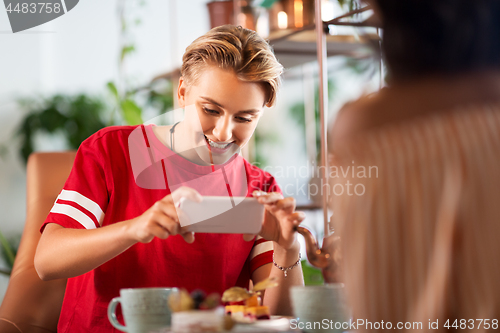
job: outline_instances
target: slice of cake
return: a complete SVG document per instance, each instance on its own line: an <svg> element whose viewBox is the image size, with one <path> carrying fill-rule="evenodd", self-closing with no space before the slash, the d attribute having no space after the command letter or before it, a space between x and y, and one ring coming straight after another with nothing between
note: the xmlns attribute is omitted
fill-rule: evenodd
<svg viewBox="0 0 500 333"><path fill-rule="evenodd" d="M270 319L270 314L269 307L267 306L254 306L250 307L246 307L245 313L245 317L249 317L252 321L255 320Z"/></svg>
<svg viewBox="0 0 500 333"><path fill-rule="evenodd" d="M228 315L237 314L235 313L240 313L244 314L246 306L242 305L226 305L225 308L225 313Z"/></svg>
<svg viewBox="0 0 500 333"><path fill-rule="evenodd" d="M172 313L172 324L171 328L173 332L180 333L198 333L219 332L223 332L225 323L224 315L224 311L222 307L211 310L195 310L176 312Z"/></svg>

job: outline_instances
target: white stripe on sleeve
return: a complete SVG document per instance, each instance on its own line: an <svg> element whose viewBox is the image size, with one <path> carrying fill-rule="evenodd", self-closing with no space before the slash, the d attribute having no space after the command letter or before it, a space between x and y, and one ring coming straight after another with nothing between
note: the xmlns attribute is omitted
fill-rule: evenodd
<svg viewBox="0 0 500 333"><path fill-rule="evenodd" d="M76 191L65 190L63 189L59 195L58 199L74 202L91 212L96 218L96 219L102 227L102 222L104 218L104 213L98 204Z"/></svg>
<svg viewBox="0 0 500 333"><path fill-rule="evenodd" d="M53 207L50 212L53 213L57 213L66 215L70 217L78 222L87 229L95 229L96 227L94 222L91 218L81 211L74 207L66 204L61 204L55 203Z"/></svg>
<svg viewBox="0 0 500 333"><path fill-rule="evenodd" d="M253 247L253 248L250 254L250 259L252 259L260 254L273 250L273 242L271 241L265 241Z"/></svg>

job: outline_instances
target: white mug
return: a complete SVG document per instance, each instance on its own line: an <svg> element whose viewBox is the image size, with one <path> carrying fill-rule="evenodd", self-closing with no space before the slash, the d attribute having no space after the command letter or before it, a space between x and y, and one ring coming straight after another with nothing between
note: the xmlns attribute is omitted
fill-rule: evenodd
<svg viewBox="0 0 500 333"><path fill-rule="evenodd" d="M350 316L348 307L346 301L343 284L338 283L316 286L295 286L291 287L290 291L293 308L296 319L292 319L290 327L299 328L303 331L312 333L321 332L339 333L347 330L341 326L348 322Z"/></svg>
<svg viewBox="0 0 500 333"><path fill-rule="evenodd" d="M120 297L116 297L112 299L108 306L108 318L111 324L116 328L122 331L130 333L147 333L151 331L169 327L171 322L171 312L168 303L168 296L173 292L178 292L178 288L130 288L130 289L120 289ZM121 305L125 326L119 323L116 316L116 308L119 302Z"/></svg>

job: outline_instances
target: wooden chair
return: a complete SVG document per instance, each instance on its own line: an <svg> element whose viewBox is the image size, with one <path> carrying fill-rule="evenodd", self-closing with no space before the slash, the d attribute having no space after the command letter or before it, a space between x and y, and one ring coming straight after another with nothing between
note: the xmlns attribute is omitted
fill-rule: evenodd
<svg viewBox="0 0 500 333"><path fill-rule="evenodd" d="M75 157L76 152L60 152L56 153L35 153L30 156L27 167L27 213L25 226L7 290L3 301L0 307L0 333L38 333L57 332L57 325L61 308L66 285L66 279L55 280L45 282L40 280L34 268L34 256L40 237L39 230L62 188L71 170Z"/></svg>

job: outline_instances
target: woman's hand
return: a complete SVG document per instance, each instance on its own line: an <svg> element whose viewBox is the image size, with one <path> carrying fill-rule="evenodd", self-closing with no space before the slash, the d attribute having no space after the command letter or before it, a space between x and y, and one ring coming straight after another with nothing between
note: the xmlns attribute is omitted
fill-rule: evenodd
<svg viewBox="0 0 500 333"><path fill-rule="evenodd" d="M252 196L256 197L259 203L264 204L265 208L265 216L261 231L259 235L264 238L275 242L285 250L289 249L294 245L296 234L295 229L305 218L305 214L299 211L295 211L295 199L291 197L283 198L282 194L275 192L268 193L261 191L254 191ZM248 236L245 236L246 240L252 239Z"/></svg>
<svg viewBox="0 0 500 333"><path fill-rule="evenodd" d="M136 241L143 243L148 243L152 241L154 237L165 239L171 236L179 234L183 237L186 242L191 243L194 241L194 233L183 231L180 225L178 213L183 214L178 207L181 198L185 198L197 202L203 201L201 195L194 189L187 187L181 187L176 190L155 203L141 215L131 220L127 221L128 225L128 232L130 237Z"/></svg>

